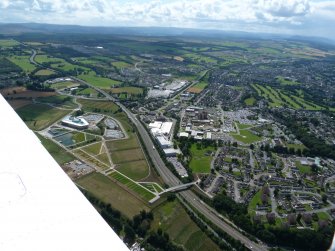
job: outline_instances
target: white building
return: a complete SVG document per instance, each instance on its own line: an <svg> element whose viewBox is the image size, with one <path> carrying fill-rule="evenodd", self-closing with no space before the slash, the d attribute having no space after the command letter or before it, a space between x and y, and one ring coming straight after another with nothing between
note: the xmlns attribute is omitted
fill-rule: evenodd
<svg viewBox="0 0 335 251"><path fill-rule="evenodd" d="M163 135L168 136L170 134L173 124L173 122L164 122L156 121L154 122L149 124L149 129L150 127L151 133L155 136L161 136Z"/></svg>
<svg viewBox="0 0 335 251"><path fill-rule="evenodd" d="M62 121L61 121L63 125L65 125L72 128L79 129L87 129L89 125L89 123L82 117L78 117L70 116L71 115L64 117Z"/></svg>
<svg viewBox="0 0 335 251"><path fill-rule="evenodd" d="M171 148L173 144L171 143L173 142L169 141L162 136L157 136L156 138L159 144L163 149L170 148Z"/></svg>

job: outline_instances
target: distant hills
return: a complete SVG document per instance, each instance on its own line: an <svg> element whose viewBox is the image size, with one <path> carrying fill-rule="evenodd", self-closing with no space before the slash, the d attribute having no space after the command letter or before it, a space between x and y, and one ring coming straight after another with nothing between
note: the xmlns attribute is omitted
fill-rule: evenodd
<svg viewBox="0 0 335 251"><path fill-rule="evenodd" d="M259 39L285 39L315 42L320 42L330 44L335 44L335 41L329 39L316 37L309 37L286 35L263 33L254 33L235 31L229 31L205 29L177 28L173 27L114 27L69 25L46 24L40 23L0 23L0 34L7 36L19 35L25 33L44 33L49 34L53 33L66 34L101 34L120 35L155 36L178 36L191 37L224 38L236 38Z"/></svg>

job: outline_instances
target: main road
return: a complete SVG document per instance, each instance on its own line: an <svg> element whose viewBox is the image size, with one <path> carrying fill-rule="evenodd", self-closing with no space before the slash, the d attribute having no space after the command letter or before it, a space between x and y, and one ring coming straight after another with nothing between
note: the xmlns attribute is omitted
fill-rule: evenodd
<svg viewBox="0 0 335 251"><path fill-rule="evenodd" d="M137 116L127 109L124 105L117 101L110 95L106 92L94 86L87 82L73 76L70 77L75 80L88 86L103 94L107 99L116 103L126 113L129 118L137 128L140 135L155 167L165 183L171 187L176 186L182 184L180 180L168 169L158 153L153 146L154 145L148 133L140 121L135 117ZM239 241L245 245L248 249L264 251L268 250L267 246L256 243L252 241L240 232L242 231L222 220L223 218L219 213L209 206L203 202L191 191L183 191L179 193L185 201L197 211L214 224L233 238ZM33 50L33 54L30 59L31 63L38 64L34 60L35 54L36 56L36 51Z"/></svg>

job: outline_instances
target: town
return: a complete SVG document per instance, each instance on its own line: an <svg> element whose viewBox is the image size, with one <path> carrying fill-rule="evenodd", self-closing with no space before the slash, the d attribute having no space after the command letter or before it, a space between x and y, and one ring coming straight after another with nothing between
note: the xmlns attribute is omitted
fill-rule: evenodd
<svg viewBox="0 0 335 251"><path fill-rule="evenodd" d="M86 35L15 35L0 39L0 92L68 175L113 229L132 250L157 250L159 241L176 250L326 250L331 243L335 224L335 135L334 66L335 46L304 41L277 39L254 39L230 37L205 41L197 37L178 39L171 37L145 37L130 36L125 38L111 35L99 40Z"/></svg>

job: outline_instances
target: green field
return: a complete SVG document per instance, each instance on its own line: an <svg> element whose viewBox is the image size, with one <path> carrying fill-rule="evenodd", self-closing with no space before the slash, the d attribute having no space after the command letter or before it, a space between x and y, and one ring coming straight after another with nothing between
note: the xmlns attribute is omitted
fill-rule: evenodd
<svg viewBox="0 0 335 251"><path fill-rule="evenodd" d="M276 78L278 79L277 80L280 84L285 86L286 85L300 85L300 83L295 81L289 80L286 79L280 76Z"/></svg>
<svg viewBox="0 0 335 251"><path fill-rule="evenodd" d="M172 202L167 202L159 206L153 210L154 216L153 229L161 228L163 231L168 233L172 241L178 244L183 246L185 250L192 251L206 251L204 250L216 251L220 250L218 246L210 239L206 235L192 220L184 209L179 202L176 200Z"/></svg>
<svg viewBox="0 0 335 251"><path fill-rule="evenodd" d="M138 95L143 94L143 89L138 87L132 87L128 86L130 87L123 87L113 88L111 89L112 93L117 94L125 93L134 95Z"/></svg>
<svg viewBox="0 0 335 251"><path fill-rule="evenodd" d="M248 130L247 130L243 129L245 130L240 130L240 134L232 133L229 134L234 138L234 139L246 144L250 144L261 140L262 138L252 133Z"/></svg>
<svg viewBox="0 0 335 251"><path fill-rule="evenodd" d="M92 71L91 71L87 74L82 74L77 77L99 88L108 89L119 85L122 83L119 81L103 77L98 76Z"/></svg>
<svg viewBox="0 0 335 251"><path fill-rule="evenodd" d="M302 98L295 95L292 95L288 93L278 89L275 89L270 86L264 86L257 84L252 84L252 87L255 89L259 96L261 96L266 99L269 103L270 108L271 107L288 107L294 109L316 110L321 110L325 109L325 108L308 101L307 101Z"/></svg>
<svg viewBox="0 0 335 251"><path fill-rule="evenodd" d="M261 196L261 192L263 191L259 190L254 196L250 202L248 206L248 210L249 214L253 215L254 213L255 215L256 206L258 205L262 205Z"/></svg>
<svg viewBox="0 0 335 251"><path fill-rule="evenodd" d="M76 180L76 183L87 190L95 196L101 200L106 203L111 203L112 207L122 212L121 213L130 218L139 213L141 210L150 211L150 208L141 200L118 185L109 178L99 173L93 173L86 176Z"/></svg>
<svg viewBox="0 0 335 251"><path fill-rule="evenodd" d="M189 59L195 62L200 63L207 63L216 64L217 62L217 60L213 58L199 54L193 53L188 53L181 56L183 58Z"/></svg>
<svg viewBox="0 0 335 251"><path fill-rule="evenodd" d="M301 174L311 174L312 172L311 167L306 165L303 165L299 162L301 161L296 161L295 164Z"/></svg>
<svg viewBox="0 0 335 251"><path fill-rule="evenodd" d="M117 170L128 177L136 181L143 179L149 175L149 171L146 160L141 159L143 160L132 161L119 164Z"/></svg>
<svg viewBox="0 0 335 251"><path fill-rule="evenodd" d="M91 97L96 97L98 96L98 92L92 88L83 88L85 89L80 89L76 90L75 94L77 95L81 95Z"/></svg>
<svg viewBox="0 0 335 251"><path fill-rule="evenodd" d="M114 163L118 164L121 163L135 161L142 160L144 157L141 148L136 148L132 149L127 149L119 151L111 151L111 155Z"/></svg>
<svg viewBox="0 0 335 251"><path fill-rule="evenodd" d="M72 109L77 108L78 105L73 102L73 98L70 97L65 95L56 95L54 96L44 97L40 97L36 99L37 102L53 104L53 105L65 108Z"/></svg>
<svg viewBox="0 0 335 251"><path fill-rule="evenodd" d="M93 112L99 110L99 112L106 113L114 113L118 111L119 109L119 107L114 103L110 101L96 101L84 99L79 99L78 102L82 104L84 110L87 111Z"/></svg>
<svg viewBox="0 0 335 251"><path fill-rule="evenodd" d="M50 64L50 67L58 70L67 71L73 71L80 68L80 69L85 70L89 70L88 68L75 65L74 65L70 63L61 58L56 58L48 55L42 54L36 55L35 60L35 61L40 64L46 64L44 63Z"/></svg>
<svg viewBox="0 0 335 251"><path fill-rule="evenodd" d="M27 125L30 129L35 130L41 130L49 126L69 113L71 111L58 109L44 104L30 104L26 106L18 109L16 111L21 118Z"/></svg>
<svg viewBox="0 0 335 251"><path fill-rule="evenodd" d="M79 84L74 82L68 81L64 81L66 82L59 82L51 85L50 87L57 90L68 88L76 87L80 85Z"/></svg>
<svg viewBox="0 0 335 251"><path fill-rule="evenodd" d="M95 143L82 148L81 149L88 153L93 155L97 155L100 154L101 147L102 143L100 142L96 143Z"/></svg>
<svg viewBox="0 0 335 251"><path fill-rule="evenodd" d="M55 73L54 71L49 70L45 69L47 70L40 70L35 73L36 76L49 76Z"/></svg>
<svg viewBox="0 0 335 251"><path fill-rule="evenodd" d="M24 71L29 73L35 70L36 68L37 67L33 64L31 64L29 60L30 56L13 56L8 58L10 61L18 66Z"/></svg>
<svg viewBox="0 0 335 251"><path fill-rule="evenodd" d="M51 155L57 162L57 163L61 165L65 163L69 162L75 159L75 157L71 154L66 151L62 148L52 141L43 137L42 135L36 134L40 140L43 145Z"/></svg>
<svg viewBox="0 0 335 251"><path fill-rule="evenodd" d="M0 39L0 47L13 47L19 45L20 43L15 40L11 39Z"/></svg>
<svg viewBox="0 0 335 251"><path fill-rule="evenodd" d="M246 99L245 98L244 102L247 106L251 106L255 105L256 101L257 100L253 97L251 97Z"/></svg>
<svg viewBox="0 0 335 251"><path fill-rule="evenodd" d="M109 175L109 176L121 183L123 184L131 190L142 197L143 198L148 201L155 197L155 195L146 189L142 186L132 181L125 176L124 176L117 172L114 172Z"/></svg>
<svg viewBox="0 0 335 251"><path fill-rule="evenodd" d="M209 173L210 171L210 165L212 158L211 154L215 151L214 147L210 147L198 149L196 145L197 144L192 144L190 151L191 151L191 155L192 157L189 165L193 172L198 173Z"/></svg>
<svg viewBox="0 0 335 251"><path fill-rule="evenodd" d="M131 66L129 63L121 61L116 61L118 62L112 62L112 65L119 69L123 68L127 68Z"/></svg>

